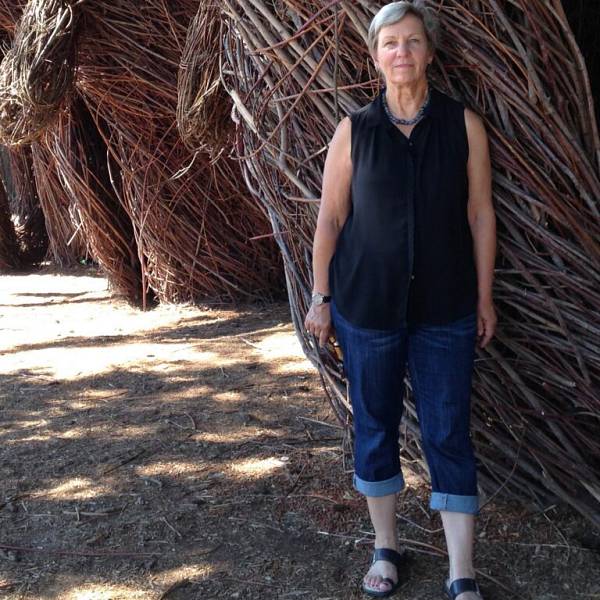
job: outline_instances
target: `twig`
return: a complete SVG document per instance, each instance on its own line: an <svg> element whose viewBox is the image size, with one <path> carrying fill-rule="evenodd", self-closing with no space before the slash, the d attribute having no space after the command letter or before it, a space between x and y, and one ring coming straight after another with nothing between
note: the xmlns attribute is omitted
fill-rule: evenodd
<svg viewBox="0 0 600 600"><path fill-rule="evenodd" d="M307 421L315 423L321 425L333 428L342 430L344 429L342 426L335 424L322 421L315 419L302 416L297 416L298 419Z"/></svg>
<svg viewBox="0 0 600 600"><path fill-rule="evenodd" d="M183 538L182 534L174 527L170 524L166 518L166 517L163 516L161 520L163 520L170 529L181 539Z"/></svg>

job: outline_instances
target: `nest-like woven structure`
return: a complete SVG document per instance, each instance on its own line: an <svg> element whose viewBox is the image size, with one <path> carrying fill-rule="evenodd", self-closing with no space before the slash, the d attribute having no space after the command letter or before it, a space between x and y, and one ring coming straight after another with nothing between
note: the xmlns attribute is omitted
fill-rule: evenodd
<svg viewBox="0 0 600 600"><path fill-rule="evenodd" d="M89 244L87 252L97 260L107 276L113 292L139 302L141 298L140 265L132 233L131 222L119 202L112 188L106 162L106 148L84 103L80 99L67 110L61 113L55 126L48 131L41 142L33 145L34 156L41 172L45 165L47 182L41 173L35 173L39 188L42 182L48 186L48 198L54 202L63 197L73 221L80 223L75 233ZM53 214L53 207L49 201L44 214ZM56 239L65 239L60 234Z"/></svg>
<svg viewBox="0 0 600 600"><path fill-rule="evenodd" d="M238 165L225 157L214 162L206 152L192 150L185 146L176 127L178 67L190 22L195 12L195 3L182 1L168 4L155 0L139 4L118 0L114 2L89 4L85 7L86 29L81 41L77 88L94 118L120 174L119 198L131 221L142 267L143 290L151 289L160 301L185 302L207 297L226 299L269 297L279 285L281 278L278 253L271 239L250 239L270 232L266 217L247 192Z"/></svg>
<svg viewBox="0 0 600 600"><path fill-rule="evenodd" d="M49 151L42 136L41 140L31 145L33 171L41 208L44 214L45 226L49 241L48 249L44 258L62 267L71 266L90 255L82 226L81 219L68 187L63 186L57 168L56 156Z"/></svg>
<svg viewBox="0 0 600 600"><path fill-rule="evenodd" d="M465 102L485 119L492 154L494 199L498 220L498 256L494 293L499 320L496 338L484 350L478 349L474 387L472 425L483 492L515 494L541 504L564 500L600 526L600 454L598 381L600 373L600 328L594 316L600 311L599 141L585 64L558 0L431 0L428 5L439 14L445 34L431 77L434 85ZM324 3L304 0L224 0L225 27L222 78L236 108L234 117L240 122L235 143L252 189L268 209L285 266L295 328L308 357L318 366L338 417L346 421L351 410L340 362L331 348L321 353L302 326L311 293L311 250L319 203L321 174L327 145L341 116L369 101L380 85L369 61L365 40L369 20L383 3L369 1ZM403 452L427 470L420 450L419 431L412 399L405 404Z"/></svg>
<svg viewBox="0 0 600 600"><path fill-rule="evenodd" d="M217 156L200 143L184 143L177 128L177 77L188 28L198 6L190 0L167 3L156 0L140 3L123 0L112 2L60 2L56 0L32 0L15 4L0 0L0 23L13 41L1 68L5 82L29 81L28 95L40 90L48 73L35 72L34 67L50 57L40 50L40 41L55 42L52 64L64 65L64 73L55 69L56 85L46 98L39 94L48 107L48 119L42 122L35 111L6 112L6 131L22 133L2 140L13 145L31 141L40 196L47 220L53 258L64 254L83 233L81 250L89 251L105 270L114 289L145 308L156 300L167 302L210 300L266 299L281 293L284 273L265 213L247 191L238 163L225 156ZM45 40L44 15L52 13L58 34ZM75 16L67 28L59 19L67 6ZM76 75L67 91L68 74L74 65ZM18 79L13 65L23 64ZM63 91L64 107L59 101L58 89ZM32 39L38 43L36 55L32 50ZM77 121L85 114L85 128ZM65 50L72 49L76 60Z"/></svg>
<svg viewBox="0 0 600 600"><path fill-rule="evenodd" d="M0 143L13 146L29 143L36 139L52 124L72 87L76 58L76 35L80 13L79 0L30 0L16 28L12 46L4 56L0 68ZM0 23L6 23L8 12L5 6L0 8ZM16 13L17 9L13 8L10 14Z"/></svg>
<svg viewBox="0 0 600 600"><path fill-rule="evenodd" d="M44 156L36 141L43 138L47 129L55 123L63 106L67 103L72 86L76 49L76 32L80 14L75 2L47 2L19 0L0 0L0 32L3 36L3 59L0 68L0 111L4 117L0 125L0 142L9 146L4 152L9 156L3 174L11 191L10 211L17 216L17 234L22 264L30 264L49 259L62 266L71 265L88 255L86 241L83 237L79 218L58 179L54 158L49 154Z"/></svg>

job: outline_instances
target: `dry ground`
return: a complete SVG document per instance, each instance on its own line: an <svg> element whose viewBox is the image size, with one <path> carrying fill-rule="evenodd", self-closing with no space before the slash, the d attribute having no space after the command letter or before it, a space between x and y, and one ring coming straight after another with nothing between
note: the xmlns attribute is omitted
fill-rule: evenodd
<svg viewBox="0 0 600 600"><path fill-rule="evenodd" d="M351 486L351 458L323 394L317 374L301 353L285 303L259 306L162 306L145 314L110 298L105 280L89 269L60 274L50 272L0 277L0 597L11 599L112 600L190 600L207 598L341 600L362 598L359 587L374 539L363 499ZM561 507L533 508L498 500L484 508L477 524L477 569L487 600L514 599L548 600L600 598L600 538L580 517ZM398 501L399 531L408 548L403 585L395 597L414 600L442 599L438 589L446 569L440 514L428 512L428 485L405 468L408 485Z"/></svg>

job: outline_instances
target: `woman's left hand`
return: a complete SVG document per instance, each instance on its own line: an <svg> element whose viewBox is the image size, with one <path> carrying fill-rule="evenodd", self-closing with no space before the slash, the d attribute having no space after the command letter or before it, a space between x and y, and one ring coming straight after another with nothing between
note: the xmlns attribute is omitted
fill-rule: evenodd
<svg viewBox="0 0 600 600"><path fill-rule="evenodd" d="M479 347L484 348L492 338L495 332L497 321L496 313L492 300L486 301L480 300L478 304L477 313L477 331L479 342Z"/></svg>

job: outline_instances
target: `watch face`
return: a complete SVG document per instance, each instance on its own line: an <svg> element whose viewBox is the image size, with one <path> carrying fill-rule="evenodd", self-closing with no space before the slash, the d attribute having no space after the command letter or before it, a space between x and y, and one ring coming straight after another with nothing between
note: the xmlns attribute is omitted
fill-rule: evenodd
<svg viewBox="0 0 600 600"><path fill-rule="evenodd" d="M323 303L323 296L320 294L315 294L313 297L313 303L317 305L319 305Z"/></svg>

